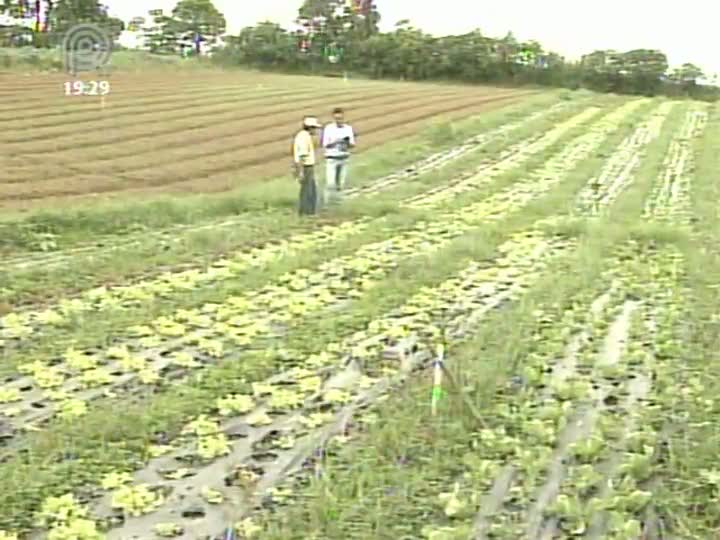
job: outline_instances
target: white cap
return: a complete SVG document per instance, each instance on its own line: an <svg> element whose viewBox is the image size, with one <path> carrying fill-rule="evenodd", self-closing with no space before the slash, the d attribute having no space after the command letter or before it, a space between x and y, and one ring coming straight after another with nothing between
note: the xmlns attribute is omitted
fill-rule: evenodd
<svg viewBox="0 0 720 540"><path fill-rule="evenodd" d="M307 127L313 127L317 128L321 127L321 125L315 117L305 117L304 122L304 126Z"/></svg>

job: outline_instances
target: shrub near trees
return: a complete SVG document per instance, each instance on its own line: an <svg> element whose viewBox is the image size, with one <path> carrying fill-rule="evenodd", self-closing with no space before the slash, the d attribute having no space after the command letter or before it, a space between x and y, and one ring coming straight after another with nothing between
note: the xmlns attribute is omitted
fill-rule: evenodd
<svg viewBox="0 0 720 540"><path fill-rule="evenodd" d="M667 76L668 64L666 55L659 50L641 49L619 53L612 51L596 51L584 56L580 62L568 62L562 56L546 50L536 41L520 42L510 33L501 39L484 36L479 29L463 35L434 37L412 26L409 20L400 21L392 32L381 32L378 27L380 15L374 3L365 14L353 11L353 3L339 0L306 0L299 12L298 21L308 31L292 32L275 23L265 22L244 29L237 35L226 39L227 47L215 56L215 61L264 69L312 73L349 72L376 78L394 78L410 80L442 80L502 84L533 84L574 88L582 87L597 91L644 95L663 94L715 100L720 94L720 89L696 84L703 75L701 69L687 63ZM329 44L337 45L344 51L339 64L330 64L325 53ZM310 45L304 51L300 44Z"/></svg>

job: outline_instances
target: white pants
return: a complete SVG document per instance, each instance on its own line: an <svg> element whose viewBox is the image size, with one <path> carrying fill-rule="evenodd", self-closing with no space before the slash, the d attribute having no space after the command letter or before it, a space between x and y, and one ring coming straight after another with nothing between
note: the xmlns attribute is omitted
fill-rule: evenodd
<svg viewBox="0 0 720 540"><path fill-rule="evenodd" d="M326 158L326 164L325 187L325 204L335 202L340 200L346 183L348 166L348 160Z"/></svg>

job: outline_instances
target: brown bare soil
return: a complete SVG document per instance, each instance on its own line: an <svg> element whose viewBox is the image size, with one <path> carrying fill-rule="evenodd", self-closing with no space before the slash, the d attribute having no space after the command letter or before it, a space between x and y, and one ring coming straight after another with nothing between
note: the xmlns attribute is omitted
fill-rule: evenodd
<svg viewBox="0 0 720 540"><path fill-rule="evenodd" d="M243 182L260 180L287 172L290 142L303 114L318 114L324 122L330 120L326 110L342 104L358 135L359 152L418 131L431 117L457 118L520 100L534 92L481 87L363 81L346 83L332 79L246 73L207 73L168 75L112 75L110 95L102 102L98 96L64 96L62 75L54 74L30 80L0 73L0 112L6 121L0 137L0 207L22 210L87 199L133 197L165 192L180 193L216 192L236 188Z"/></svg>

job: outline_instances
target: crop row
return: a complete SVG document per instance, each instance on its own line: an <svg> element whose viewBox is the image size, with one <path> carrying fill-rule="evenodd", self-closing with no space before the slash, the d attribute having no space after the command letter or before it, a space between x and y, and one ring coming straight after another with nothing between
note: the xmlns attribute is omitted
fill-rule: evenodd
<svg viewBox="0 0 720 540"><path fill-rule="evenodd" d="M366 329L311 356L300 366L265 381L252 384L252 393L231 395L218 400L216 412L196 419L190 423L178 447L155 448L152 452L163 453L137 474L137 478L153 478L155 486L133 483L133 477L123 470L107 476L104 487L111 491L98 503L94 514L112 522L120 519L125 525L109 534L110 539L165 531L181 525L186 538L197 538L210 531L218 510L214 504L224 501L226 475L226 465L232 464L230 486L240 481L257 493L270 488L303 462L305 452L333 430L342 429L342 421L356 408L380 395L415 366L405 365L398 357L382 359L384 352L432 347L444 329L451 335L468 331L488 311L510 298L516 297L534 279L550 259L571 248L573 244L561 239L547 239L537 234L521 234L502 245L503 257L488 269L474 263L463 272L435 288L421 291L401 308L370 323ZM180 504L188 519L179 518L171 508Z"/></svg>
<svg viewBox="0 0 720 540"><path fill-rule="evenodd" d="M571 130L596 117L601 110L594 107L589 107L569 120L558 125L545 134L523 142L508 149L501 153L499 162L488 172L484 171L477 175L472 175L467 178L460 178L453 182L439 186L401 203L402 207L418 209L426 209L435 207L456 197L461 194L473 191L478 187L494 177L498 176L517 166L517 162L522 162L532 156L537 155L551 146ZM625 114L624 110L617 115Z"/></svg>
<svg viewBox="0 0 720 540"><path fill-rule="evenodd" d="M520 196L523 202L529 202L532 198L532 190L528 191L527 186L521 186L506 190L488 201L483 201L486 211L496 217L498 215L493 211L497 210L498 203L512 206L513 193L515 197ZM552 176L545 179L545 185L540 185L536 187L536 194L539 195L545 192L551 186L556 184L558 180L556 177ZM67 402L66 416L72 418L79 413L82 414L82 404L77 409L73 410L73 405ZM479 206L468 213L474 216L480 210L482 214L482 207ZM115 354L124 352L117 349ZM248 357L246 354L244 360L248 362ZM268 359L263 359L263 362L267 363ZM247 369L251 369L250 365ZM82 421L82 416L79 421Z"/></svg>
<svg viewBox="0 0 720 540"><path fill-rule="evenodd" d="M562 510L567 500L561 490L567 486L558 479L567 474L576 475L589 474L588 469L564 466L569 454L598 451L596 439L583 447L584 435L593 434L593 425L603 434L607 433L614 417L600 414L607 411L599 406L574 408L564 405L544 410L557 424L552 430L541 422L529 422L521 436L540 438L556 435L563 443L554 453L541 446L539 454L529 450L517 450L536 447L510 439L504 429L509 424L507 402L489 416L499 419L498 426L502 433L487 437L491 444L499 444L500 451L521 453L522 464L529 470L497 465L506 461L501 455L498 463L479 458L477 471L467 474L483 480L485 488L492 488L490 500L483 501L483 512L470 523L457 528L449 527L428 528L426 532L430 538L467 538L472 530L478 539L491 530L490 538L553 538L560 524L578 531L586 525L597 536L601 530L620 538L618 528L623 528L615 513L608 519L597 518L591 523L572 522L553 513ZM644 298L644 294L633 285L639 280L637 272L625 276L594 304L591 313L595 313L595 323L575 337L568 346L563 361L555 366L550 385L540 364L528 366L523 376L524 385L530 383L545 389L543 399L550 399L554 392L570 397L584 396L583 392L594 392L592 403L617 402L609 411L616 414L635 409L635 404L647 397L642 393L649 391L647 374L640 374L620 390L620 398L613 382L628 371L618 364L622 356L623 334L631 333L635 339L649 333L644 320L631 317L640 306L628 293ZM477 486L461 488L461 481L454 491L443 494L441 498L450 516L455 517L460 509L479 504ZM538 337L550 353L549 358L557 357L559 341L567 338L567 332L561 332L554 340L542 335ZM620 508L630 499L639 495L629 492L615 493L608 510ZM569 312L564 320L571 332L579 327ZM597 337L608 329L604 351L599 347ZM636 358L644 353L631 340L630 353ZM653 277L659 277L659 291L665 287L660 270L654 270ZM593 389L587 382L599 378L606 383ZM523 473L530 479L514 489L511 481L524 479ZM617 458L604 460L603 468L609 470ZM293 488L287 488L279 494L292 498ZM578 383L572 377L576 370L585 378ZM531 493L536 494L532 508L527 504ZM491 449L483 448L479 455L492 455ZM507 494L511 497L505 506L499 505ZM675 279L677 260L669 275ZM543 400L533 399L529 401L535 407ZM600 202L603 206L612 202L608 197ZM491 516L500 514L500 518L491 523ZM627 530L633 529L638 523L630 523ZM600 352L604 353L597 362L594 358ZM544 470L548 470L547 477L539 477ZM498 474L493 486L493 472Z"/></svg>
<svg viewBox="0 0 720 540"><path fill-rule="evenodd" d="M457 478L448 478L446 484L454 489L438 493L436 501L429 501L432 506L442 510L444 524L427 523L422 533L429 538L457 539L462 538L496 538L509 528L510 516L523 502L528 501L532 486L521 483L522 474L526 474L528 484L534 484L546 468L549 475L557 476L560 462L552 448L559 427L567 425L576 430L578 426L566 419L569 409L568 399L589 387L572 378L578 367L580 355L607 325L607 319L623 303L618 277L609 273L600 280L610 291L597 298L588 309L589 302L575 301L572 308L554 314L552 308L539 314L539 329L532 336L532 353L525 359L517 377L499 392L496 405L482 415L487 418L484 428L468 436L468 452L459 468L463 471ZM508 537L525 538L522 531L515 527ZM484 491L489 493L483 501L480 497ZM500 522L491 523L493 515ZM507 497L507 509L502 505ZM476 516L478 506L482 511ZM544 361L553 363L545 366ZM264 520L273 519L266 515Z"/></svg>
<svg viewBox="0 0 720 540"><path fill-rule="evenodd" d="M422 532L423 537L447 540L485 537L491 517L499 513L504 497L509 496L511 505L524 496L524 491L516 485L519 467L527 467L528 473L538 476L551 453L547 447L554 433L550 426L554 418L558 422L568 408L553 401L554 392L567 396L575 389L570 378L575 368L577 354L592 341L594 328L621 298L617 276L609 272L598 281L596 290L606 287L610 290L589 305L594 291L587 290L569 306L544 306L537 314L537 329L528 337L532 344L517 376L500 390L495 405L484 411L482 429L468 433L462 445L466 449L461 462L455 464L453 475L443 479L440 485L435 478L424 478L428 485L427 492L436 494L431 498L425 493L425 507L410 513L426 516ZM288 500L264 508L258 517L259 529L264 530L290 506L314 504L307 490L302 488L303 480L299 475L295 480L295 487L287 486ZM353 538L368 534L367 526L349 522L342 525L342 532ZM331 466L336 471L350 471L350 464L340 454ZM534 396L531 392L544 378L547 383ZM556 363L546 368L540 364L543 359ZM528 412L542 417L542 421L534 420ZM493 526L492 538L502 527ZM413 537L419 537L421 531L415 529ZM443 516L433 523L432 515ZM520 533L512 538L525 538ZM483 512L476 514L479 506ZM488 495L480 500L485 491ZM447 491L440 486L452 488Z"/></svg>
<svg viewBox="0 0 720 540"><path fill-rule="evenodd" d="M577 202L578 211L582 214L597 215L602 207L608 207L629 184L640 162L642 155L642 151L650 142L658 137L665 121L677 103L669 100L660 105L653 117L635 130L621 145L619 151L614 154L613 158L595 179L578 195Z"/></svg>
<svg viewBox="0 0 720 540"><path fill-rule="evenodd" d="M545 183L550 179L542 177L546 174L552 177L556 175L556 170L567 170L566 161L574 166L589 156L596 147L617 128L627 116L648 102L643 100L635 100L627 102L592 126L586 135L579 137L572 141L539 172L538 182ZM411 198L404 204L410 208L426 209L444 203L461 194L474 191L485 181L487 174L477 176L471 176ZM535 141L523 141L518 158L539 154L561 138L567 131L597 115L598 111L591 108L567 122L560 124ZM494 167L492 174L502 174L511 164L502 161Z"/></svg>
<svg viewBox="0 0 720 540"><path fill-rule="evenodd" d="M193 271L163 277L158 280L108 291L104 289L90 291L85 299L76 299L61 304L58 309L7 315L4 320L5 336L18 338L26 337L36 328L46 324L60 324L71 314L96 309L101 309L143 299L150 300L154 295L168 293L174 288L178 290L193 288L201 284L232 277L254 261L259 265L274 260L282 250L280 245L258 250L239 260L221 262L217 267L206 272ZM504 191L475 206L486 211L482 214L484 220L502 218L512 206L523 205L538 197L558 183L565 173L596 148L628 111L638 106L632 102L610 115L587 133L571 143L533 175L533 181ZM290 245L311 247L326 238L326 232L321 231L298 239ZM341 236L355 233L355 227L351 224L338 230L337 234ZM365 227L365 223L361 221L355 224L358 229ZM551 132L549 138L557 135ZM511 155L507 161L513 161Z"/></svg>
<svg viewBox="0 0 720 540"><path fill-rule="evenodd" d="M571 106L566 102L555 104L551 107L530 113L518 121L506 123L490 131L475 135L467 139L460 144L446 151L436 153L422 160L405 167L403 171L394 173L364 185L348 189L345 197L350 198L378 193L399 185L403 182L425 173L436 170L477 150L511 135L515 131L531 125L536 121L545 118L549 118L556 114L564 112ZM521 145L529 144L539 137L531 136L502 152L496 157L491 157L477 169L474 173L489 172L490 166L507 158L509 154L515 154L521 149Z"/></svg>
<svg viewBox="0 0 720 540"><path fill-rule="evenodd" d="M212 314L204 317L206 327L214 325L215 333L208 329L154 350L144 348L161 345L162 335L182 334L188 322L202 317L203 309L181 311L173 317L162 317L151 325L159 335L147 335L135 344L141 354L136 358L127 357L113 361L97 353L68 351L64 359L56 359L51 370L40 361L23 368L35 374L35 378L23 378L6 385L3 400L8 404L0 410L13 418L16 425L31 426L33 421L47 420L54 409L47 400L60 401L58 408L62 417L70 417L83 414L86 409L85 400L104 395L108 388L122 387L137 381L147 384L155 381L172 369L200 366L187 352L172 352L186 343L201 343L198 351L206 355L214 349L216 355L223 356L223 344L214 341L219 334L227 336L231 333L224 324L230 315L213 319ZM474 225L504 217L545 193L562 179L558 165L572 168L575 164L570 155L578 152L572 143L560 156L547 162L532 182L510 187L485 200L445 216L441 222L450 226L450 233L443 238L430 227L424 231L425 224L420 224L420 233L409 233L393 241L366 246L353 257L342 258L337 261L366 261L367 256L380 250L388 243L402 246L402 239L411 239L406 250L399 251L397 256L433 249L438 243L455 237ZM304 295L315 290L306 280L307 275L317 275L316 281L329 283L331 275L323 279L324 268L336 268L332 261L317 270L299 270L283 282L298 285L287 288L266 287L262 292L246 295L243 303L249 312L241 315L235 304L236 316L244 321L233 329L236 345L248 345L258 338L268 333L269 327L261 328L263 320L268 325L296 294ZM323 306L298 306L296 317L304 316ZM583 144L598 145L603 139L594 140L591 133L578 138ZM152 334L153 330L146 327L145 334ZM328 294L329 301L339 299ZM395 264L395 258L385 264Z"/></svg>
<svg viewBox="0 0 720 540"><path fill-rule="evenodd" d="M673 266L677 261L669 260L655 275L656 281L644 287L636 286L641 274L630 271L621 276L620 295L614 293L614 302L603 297L604 306L586 331L569 343L559 362L555 361L557 346L566 339L561 335L543 345L546 350L528 359L524 374L525 389L518 395L501 395L491 417L496 424L492 430L479 433L477 467L469 472L470 481L448 499L447 515L452 518L461 514L457 509L470 506L472 495L479 488L490 492L482 502L476 497L471 505L481 510L472 523L474 538L513 539L589 538L636 539L643 535L642 514L653 494L640 488L650 477L656 450L653 427L658 423L643 424L645 407L657 416L658 404L651 382L656 376L659 362L673 362L665 341L667 320L659 314L675 308L661 293L674 285ZM640 300L627 296L631 289ZM586 347L576 345L579 338Z"/></svg>
<svg viewBox="0 0 720 540"><path fill-rule="evenodd" d="M701 109L688 111L680 131L671 141L664 165L664 174L654 185L643 212L643 217L690 225L691 221L690 192L691 186L690 180L693 170L693 142L702 135L708 118L707 110Z"/></svg>
<svg viewBox="0 0 720 540"><path fill-rule="evenodd" d="M385 390L395 376L404 377L403 370L397 371L398 363L407 370L413 367L413 361L415 357L406 350L397 358L372 366L372 360L379 351L372 346L377 346L377 340L373 343L356 343L357 348L353 349L349 341L342 344L350 348L353 356L349 364L338 371L324 371L328 366L324 356L314 359L316 372L310 374L297 370L292 373L293 380L278 378L277 383L264 381L272 386L270 392L263 394L269 388L256 384L258 395L252 395L252 409L242 413L243 425L247 427L248 413L256 425L251 428L263 429L262 424L268 420L262 416L263 412L268 413L266 417L272 418L275 412L282 413L284 409L297 407L297 396L282 391L289 389L287 385L296 384L297 379L303 380L310 379L301 393L302 403L299 405L305 413L298 417L292 412L283 418L289 422L280 427L291 427L289 437L278 441L277 434L273 434L269 440L265 439L263 447L249 448L247 431L234 431L231 435L243 439L235 444L240 446L245 445L246 455L251 458L247 463L248 467L236 471L238 479L245 484L252 485L249 491L250 499L246 501L248 509L252 508L254 504L263 499L267 489L274 487L275 483L300 466L303 460L318 443L322 444L329 432L337 429L342 430L344 422L355 409L374 399ZM215 323L226 323L222 330L226 335L229 331L235 333L225 343L237 342L238 338L246 340L240 346L258 346L262 347L263 343L249 343L247 339L247 333L235 332L229 328L228 322L233 315L238 315L238 310L234 314L232 305L214 305L204 313L200 309L186 312L176 319L162 321L158 327L149 331L155 335L146 336L142 343L132 343L135 347L128 347L123 349L121 342L114 348L115 366L119 366L122 360L132 360L136 351L144 353L148 345L153 352L169 355L170 358L161 359L156 356L155 361L160 363L167 361L164 365L170 367L163 375L172 375L185 372L192 367L193 360L199 363L211 361L213 353L220 352L220 356L229 357L223 355L222 347L217 348L217 341L213 335L207 335L201 330L194 332L193 339L168 339L158 336L157 330L166 330L166 334L174 334L181 333L186 328L178 328L183 325L189 328L194 325L200 327ZM218 502L218 491L225 480L225 472L217 463L223 462L222 441L218 442L217 426L206 423L207 418L198 418L193 426L195 430L186 434L195 439L191 453L197 451L207 456L219 458L215 463L200 471L201 476L194 474L190 467L174 468L175 478L170 480L174 484L186 486L193 484L196 489L192 494L196 497L201 497L208 505L202 513L197 509L197 505L189 504L186 512L188 519L178 520L189 527L188 531L184 531L188 538L196 538L198 530L205 532L212 528L205 525L198 526L198 529L193 529L192 516L197 517ZM464 231L470 230L466 227L477 227L477 224L508 215L512 211L519 209L532 200L545 193L559 182L562 175L558 175L558 168L561 162L556 160L547 164L539 176L546 179L537 186L514 186L495 195L488 200L466 208L458 212L452 212L446 216L439 216L439 220L456 219L466 211L458 226ZM140 485L128 483L128 477L119 473L107 479L105 485L114 491L106 497L97 509L97 514L106 517L110 514L109 507L115 505L117 510L121 510L124 519L133 513L133 509L142 513L142 509L151 510L162 504L163 497L169 496L164 487L157 489L145 489ZM431 295L428 301L428 291L423 291L419 297L418 303L410 307L409 315L416 314L420 309L420 317L413 319L418 324L424 323L424 327L429 333L425 335L421 335L419 340L413 339L412 332L392 324L387 328L379 328L385 340L401 340L409 338L405 343L409 348L426 352L424 359L430 358L427 353L432 349L429 343L423 343L424 339L432 340L440 335L446 318L441 308L434 316L440 318L428 322L423 315L422 307L426 306L429 310L436 306L454 293L458 293L462 287L458 285L449 291L442 291L436 296ZM320 309L324 309L330 305L313 304L305 299L294 303L294 294L303 297L302 293L316 289L315 285L302 280L316 276L315 271L310 274L288 276L286 281L292 286L292 278L298 278L299 291L293 291L291 286L282 290L289 301L276 305L279 311L286 310L286 316L268 317L267 321L269 328L262 329L260 333L267 329L266 336L272 339L283 335L284 329L293 324L293 316L298 323L307 315ZM537 275L529 270L535 264L542 268L545 260L543 253L547 250L553 253L556 245L559 252L565 252L572 244L565 241L554 240L547 246L548 242L537 235L531 235L525 243L520 240L516 240L516 249L510 245L511 254L508 263L516 268L521 267L534 279ZM457 313L458 317L456 321L472 319L469 314L478 312L480 317L492 305L496 304L507 290L503 290L502 281L509 281L516 285L516 276L511 270L506 274L501 273L498 277L496 270L489 273L480 272L480 276L484 281L485 287L479 286L477 290L484 291L487 296L485 306L477 312L478 305L468 301ZM395 251L396 246L392 246L393 251L388 261L380 256L371 259L369 268L366 261L360 261L353 267L353 271L357 270L359 275L365 273L368 269L376 269L378 278L382 280L382 273L387 271L385 264L391 269L396 262L391 261L394 256L401 258L411 256L425 249L427 253L435 252L435 247L426 245L431 242L430 238L422 238L422 234L418 233L418 237L412 237L412 232L401 237L409 240L410 244L415 241L420 243L415 245L416 249L403 250L403 246ZM81 526L92 528L92 522L82 522L82 516L77 515L77 511L70 511L70 519L61 519L59 524L57 518L58 514L57 505L73 505L73 501L52 499L47 501L44 510L39 518L45 517L44 526L54 529L53 538L61 537L63 530L67 534L66 526L76 527ZM123 526L112 534L124 535L128 533L140 532L141 536L145 536L157 525L162 526L155 532L171 533L175 524L159 522L166 507L156 514L150 514L146 517L139 516L135 519L126 519ZM93 365L84 362L88 359L93 360L104 360L100 354L85 354L70 350L62 369L66 368L69 360L75 361L74 377L81 376L88 371L101 370L107 367L98 362ZM336 301L341 301L353 298L352 289L362 289L362 279L356 279L353 283L353 287L336 287L340 294L334 294L338 291L330 290L330 294L334 295L332 305L338 305ZM83 405L78 405L77 398L65 394L64 398L71 397L64 402L63 416L70 419L81 417ZM570 161L565 172L577 165L577 161L572 161L573 157L578 160L582 160L587 148L579 147L576 139L572 152L568 150L562 155ZM228 396L220 407L224 406L226 411L240 413L247 404L247 400L238 399L234 396ZM437 231L449 234L448 238L456 238L462 233L453 228L451 223L449 228L431 225L425 230L433 233ZM273 455L267 456L268 450L271 454L277 450L289 452L283 455L286 461L279 459L281 463L268 467L268 460L274 460ZM241 324L247 327L251 327L255 320L249 319L255 315L240 308L246 317L239 317ZM190 460L182 463L197 464L198 455L188 455L188 446L180 451ZM217 510L212 510L206 517L206 523L216 525ZM48 401L42 399L33 403L35 408L41 409L48 406ZM280 290L267 287L264 292L268 293L276 300L280 300L279 295L274 293ZM281 498L288 491L274 491L273 495L275 499ZM225 307L225 321L215 315ZM204 353L192 354L198 352L199 341L206 347ZM321 385L317 387L317 380L312 378L321 371ZM58 365L51 366L44 368L45 373L53 371ZM194 478L192 482L181 477L190 473ZM147 481L149 477L142 475L134 481ZM33 420L25 415L16 418L30 422ZM331 412L336 413L331 419L321 413ZM199 482L199 478L206 478L212 481L205 484ZM256 468L254 478L253 473L253 467L265 467L260 473ZM42 413L35 420L43 420L53 414L42 417ZM158 452L170 449L154 448L152 452ZM484 215L484 218L472 217L474 213ZM210 329L216 331L223 325L216 325ZM233 452L228 459L233 463L235 454ZM269 424L266 429L273 431L272 427L277 424ZM593 143L592 139L585 138L586 144ZM321 275L320 280L324 283L328 278ZM266 408L274 404L276 408L271 411ZM249 381L247 391L254 390ZM61 397L62 392L58 391L54 397ZM85 389L76 387L72 390L86 391ZM363 373L358 372L364 372L365 377L376 380L372 381L362 377ZM329 350L331 354L338 347L333 347ZM261 313L265 316L269 310L265 309ZM361 388L360 382L364 383L367 388ZM250 336L250 342L252 342L256 336ZM493 278L497 278L497 282L494 286ZM329 425L322 423L323 417ZM269 443L274 449L266 448ZM540 525L545 526L548 524L544 521ZM119 386L115 390L125 390ZM300 423L292 423L291 418ZM310 402L304 399L313 397ZM335 365L335 369L343 365L341 361L340 366ZM299 418L305 418L304 424ZM87 379L92 383L92 376ZM76 381L69 381L70 386ZM167 471L172 476L174 471ZM260 480L256 485L253 480ZM159 343L163 346L153 347ZM124 345L132 345L129 341ZM367 331L364 338L368 338ZM323 379L328 375L330 379ZM158 458L162 460L168 456ZM609 198L606 203L612 202ZM167 478L163 477L164 484ZM147 328L142 330L147 333ZM537 250L533 251L533 245ZM152 484L155 480L149 480ZM597 144L602 141L598 139ZM442 238L441 243L446 240ZM359 393L354 392L361 389ZM334 360L338 360L337 355Z"/></svg>
<svg viewBox="0 0 720 540"><path fill-rule="evenodd" d="M608 411L604 405L618 399L612 395L612 385L606 382L603 377L615 378L623 375L622 344L628 340L629 320L637 304L629 302L613 306L621 310L619 316L611 311L609 317L598 320L599 325L608 325L606 341L601 351L591 351L577 360L573 370L562 364L547 378L540 376L532 383L525 403L530 404L537 399L540 405L539 411L531 407L523 407L509 425L520 425L520 436L533 450L520 458L514 478L516 489L508 490L509 498L496 514L488 527L488 537L507 538L537 538L554 537L552 530L556 527L552 513L554 505L561 506L564 501L563 478L572 478L575 465L582 465L584 459L600 451L605 442L596 436L596 430L603 425ZM570 522L561 524L571 531L582 532L583 524ZM546 368L544 363L532 363L525 368L539 373ZM545 395L534 397L533 390L548 386L553 389ZM493 443L488 439L479 450L482 454ZM580 400L580 405L575 406L572 400Z"/></svg>
<svg viewBox="0 0 720 540"><path fill-rule="evenodd" d="M22 339L49 325L65 324L78 314L146 301L178 290L191 290L202 285L207 286L220 280L233 278L250 267L264 266L281 258L310 250L319 245L357 234L371 226L382 226L383 218L373 221L362 219L338 227L332 226L262 247L218 261L207 270L192 270L165 274L153 279L129 285L89 290L81 297L61 302L57 307L43 310L9 314L0 319L0 326L5 328L0 336L6 339ZM512 147L500 157L499 162L482 165L473 177L476 186L482 177L488 181L496 176L498 170L504 171L519 165L554 142L560 136L595 114L582 113L561 124L553 131L540 138L539 144L534 146L521 143ZM616 125L634 106L622 107L581 141L584 146L590 144L586 151L590 152L593 146L602 141L592 134L604 135L604 131ZM566 151L550 165L554 168L556 161L562 167L554 170L557 174L553 177L529 186L528 196L537 196L539 187L545 189L575 165L577 160L567 160ZM442 187L452 194L457 194L456 185L451 184ZM436 189L430 195L435 201L442 191ZM386 188L392 185L393 180L383 184ZM416 204L421 199L414 197ZM567 149L575 148L572 144Z"/></svg>

